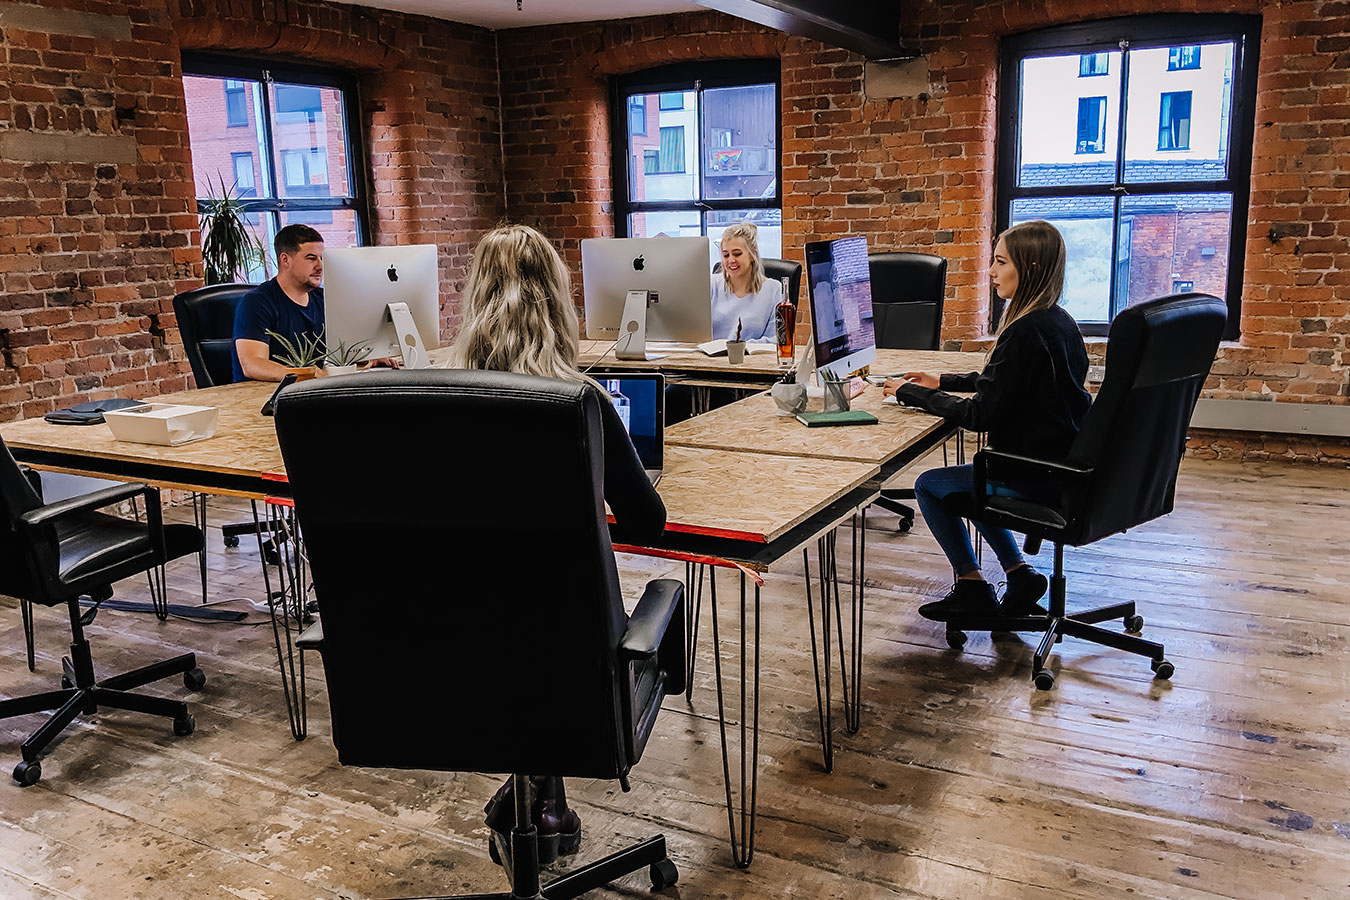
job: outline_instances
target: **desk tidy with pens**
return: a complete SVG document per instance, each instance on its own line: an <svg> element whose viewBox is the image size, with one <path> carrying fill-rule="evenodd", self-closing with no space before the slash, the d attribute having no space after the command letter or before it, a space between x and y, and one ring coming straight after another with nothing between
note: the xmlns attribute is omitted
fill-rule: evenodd
<svg viewBox="0 0 1350 900"><path fill-rule="evenodd" d="M873 415L863 410L851 410L850 403L852 392L852 379L841 379L833 373L822 369L817 371L824 388L824 410L820 412L799 412L796 417L801 423L809 427L856 425L873 425L878 423L878 419Z"/></svg>

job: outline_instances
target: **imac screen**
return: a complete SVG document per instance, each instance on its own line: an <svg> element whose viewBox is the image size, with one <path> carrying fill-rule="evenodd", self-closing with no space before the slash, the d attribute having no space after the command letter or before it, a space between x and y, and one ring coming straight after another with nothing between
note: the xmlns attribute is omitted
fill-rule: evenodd
<svg viewBox="0 0 1350 900"><path fill-rule="evenodd" d="M807 256L812 318L817 366L822 367L874 346L873 312L866 241L863 236L807 245Z"/></svg>

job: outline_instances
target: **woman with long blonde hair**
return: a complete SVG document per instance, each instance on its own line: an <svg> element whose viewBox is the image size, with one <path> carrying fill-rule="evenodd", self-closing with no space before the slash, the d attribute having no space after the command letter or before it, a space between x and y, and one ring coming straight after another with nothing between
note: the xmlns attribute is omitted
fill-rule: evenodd
<svg viewBox="0 0 1350 900"><path fill-rule="evenodd" d="M501 225L486 233L475 249L462 299L463 315L460 331L450 351L449 367L506 371L589 383L600 393L604 448L604 497L615 518L611 534L635 543L648 543L664 530L666 512L639 459L607 392L578 368L578 320L572 300L569 273L559 253L538 230L522 225ZM575 853L581 840L581 820L567 805L562 777L532 776L531 820L537 830L540 864L551 863L559 853ZM508 779L485 808L487 825L506 836L515 820L512 780ZM613 614L621 621L627 618L621 605Z"/></svg>
<svg viewBox="0 0 1350 900"><path fill-rule="evenodd" d="M712 274L711 290L713 339L735 339L739 323L741 341L776 341L775 310L783 296L781 283L766 278L757 242L758 230L754 223L742 222L727 227L720 236L721 272Z"/></svg>
<svg viewBox="0 0 1350 900"><path fill-rule="evenodd" d="M1084 387L1088 366L1086 350L1075 320L1060 306L1066 263L1065 241L1049 222L1033 221L1011 226L996 240L990 272L993 288L1007 303L984 371L937 377L920 371L905 374L903 381L887 380L884 391L901 403L928 411L968 430L987 432L990 448L1052 460L1066 455L1092 400ZM920 606L920 614L940 622L959 615L1030 615L1044 609L1036 604L1048 587L1046 578L1026 563L1011 532L976 521L974 525L993 549L1006 575L1007 589L1000 603L977 565L969 536L947 501L974 495L973 465L926 470L915 483L915 495L924 518L952 565L957 581L946 598ZM952 392L973 393L969 398L953 396Z"/></svg>

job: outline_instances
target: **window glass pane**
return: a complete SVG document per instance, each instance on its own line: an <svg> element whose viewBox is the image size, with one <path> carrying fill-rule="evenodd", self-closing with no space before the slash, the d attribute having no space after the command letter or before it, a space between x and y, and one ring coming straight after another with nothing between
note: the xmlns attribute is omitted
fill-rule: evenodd
<svg viewBox="0 0 1350 900"><path fill-rule="evenodd" d="M1119 308L1173 293L1194 290L1225 298L1227 290L1232 203L1232 195L1227 193L1126 196L1121 201L1122 251L1120 269L1125 276Z"/></svg>
<svg viewBox="0 0 1350 900"><path fill-rule="evenodd" d="M306 224L315 228L324 237L325 249L359 246L357 225L354 211L349 209L334 209L332 210L291 210L281 213L281 225Z"/></svg>
<svg viewBox="0 0 1350 900"><path fill-rule="evenodd" d="M265 253L266 261L255 261L243 277L243 281L256 284L261 283L271 277L276 271L274 255L272 244L277 229L275 224L276 214L271 212L262 212L245 215L244 220L247 228L261 243Z"/></svg>
<svg viewBox="0 0 1350 900"><path fill-rule="evenodd" d="M628 147L629 197L631 201L697 200L696 162L698 117L693 92L689 92L690 102L672 110L658 109L658 94L635 95L629 99ZM634 131L633 101L640 97L645 110L644 131Z"/></svg>
<svg viewBox="0 0 1350 900"><path fill-rule="evenodd" d="M1130 51L1127 132L1124 166L1125 181L1197 181L1227 178L1228 140L1232 107L1234 44L1227 42L1188 48L1155 48ZM1170 62L1191 49L1195 54L1180 61L1194 61L1194 67L1171 68Z"/></svg>
<svg viewBox="0 0 1350 900"><path fill-rule="evenodd" d="M1022 187L1112 183L1115 179L1115 161L1120 103L1118 78L1079 78L1085 56L1075 53L1058 56L1032 57L1023 60L1019 119L1018 182ZM1114 51L1090 55L1103 58L1108 71L1119 71L1121 52ZM1086 123L1080 117L1083 113L1090 117ZM1081 130L1087 124L1090 134Z"/></svg>
<svg viewBox="0 0 1350 900"><path fill-rule="evenodd" d="M1099 76L1109 74L1109 53L1098 53L1084 54L1080 56L1079 77Z"/></svg>
<svg viewBox="0 0 1350 900"><path fill-rule="evenodd" d="M782 259L782 218L780 209L755 209L753 210L714 210L707 213L707 235L710 240L710 252L714 263L720 261L721 255L718 244L721 234L726 227L739 222L752 222L758 227L757 242L761 258Z"/></svg>
<svg viewBox="0 0 1350 900"><path fill-rule="evenodd" d="M628 98L629 124L630 133L637 135L645 135L647 131L646 122L646 105L644 95L635 95Z"/></svg>
<svg viewBox="0 0 1350 900"><path fill-rule="evenodd" d="M690 102L686 103L685 92L672 92L659 94L659 109L662 111L671 111L683 109L692 105L693 93L689 92Z"/></svg>
<svg viewBox="0 0 1350 900"><path fill-rule="evenodd" d="M189 132L196 196L203 199L220 196L222 182L226 188L241 196L268 197L268 178L259 168L241 163L242 159L263 161L267 155L262 151L255 113L260 107L261 95L259 82L190 75L185 75L183 80L189 123ZM246 114L245 128L229 124L228 96L239 96ZM253 179L247 183L242 177L246 169ZM226 85L238 85L237 89L226 89Z"/></svg>
<svg viewBox="0 0 1350 900"><path fill-rule="evenodd" d="M1065 239L1067 259L1063 307L1079 322L1104 322L1109 320L1114 201L1111 197L1022 198L1012 203L1011 224L1041 219L1056 225Z"/></svg>
<svg viewBox="0 0 1350 900"><path fill-rule="evenodd" d="M277 154L278 186L281 197L344 197L352 194L348 179L348 154L342 93L336 88L280 83L274 83L272 87L273 139Z"/></svg>
<svg viewBox="0 0 1350 900"><path fill-rule="evenodd" d="M706 90L703 95L704 109L704 197L709 198L774 198L777 190L777 105L775 84L759 84Z"/></svg>
<svg viewBox="0 0 1350 900"><path fill-rule="evenodd" d="M652 237L659 236L686 237L691 236L696 237L701 235L701 228L698 211L690 210L647 212L629 214L629 237Z"/></svg>

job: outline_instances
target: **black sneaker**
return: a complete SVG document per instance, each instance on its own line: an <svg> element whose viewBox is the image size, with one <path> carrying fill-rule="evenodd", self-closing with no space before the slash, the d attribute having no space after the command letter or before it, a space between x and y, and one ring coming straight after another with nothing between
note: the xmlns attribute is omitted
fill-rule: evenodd
<svg viewBox="0 0 1350 900"><path fill-rule="evenodd" d="M1024 565L1007 574L1007 587L1000 604L1002 613L1007 616L1048 616L1048 610L1037 602L1045 595L1048 587L1048 579L1029 565Z"/></svg>
<svg viewBox="0 0 1350 900"><path fill-rule="evenodd" d="M944 622L959 618L969 618L999 615L999 608L993 587L983 580L959 579L955 584L950 593L941 600L924 604L919 607L920 615L933 621Z"/></svg>

